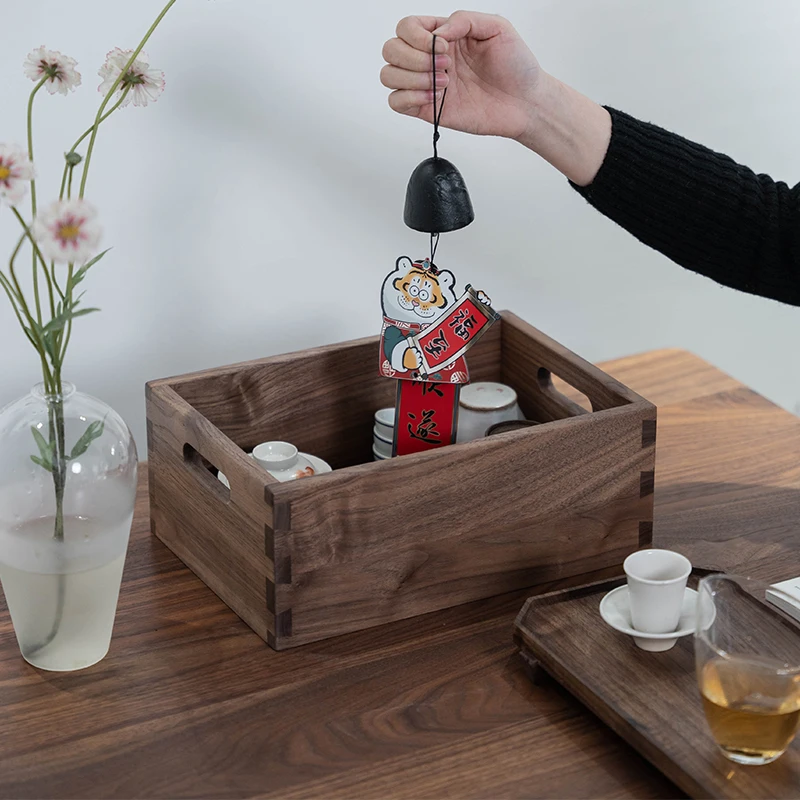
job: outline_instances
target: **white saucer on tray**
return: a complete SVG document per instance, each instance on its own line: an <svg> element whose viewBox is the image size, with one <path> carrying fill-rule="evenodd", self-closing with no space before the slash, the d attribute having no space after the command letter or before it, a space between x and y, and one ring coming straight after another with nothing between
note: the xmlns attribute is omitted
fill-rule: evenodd
<svg viewBox="0 0 800 800"><path fill-rule="evenodd" d="M333 471L329 464L320 458L306 453L299 453L298 455L309 462L314 470L314 475L319 475ZM217 478L230 490L230 485L228 480L224 473L219 472ZM246 453L250 458L254 458L252 453Z"/></svg>
<svg viewBox="0 0 800 800"><path fill-rule="evenodd" d="M619 632L633 637L635 644L641 649L651 652L663 652L672 648L679 638L695 633L697 592L687 587L684 594L678 627L675 631L666 633L647 633L635 630L631 619L629 590L627 585L623 585L606 594L600 602L600 614L607 624Z"/></svg>

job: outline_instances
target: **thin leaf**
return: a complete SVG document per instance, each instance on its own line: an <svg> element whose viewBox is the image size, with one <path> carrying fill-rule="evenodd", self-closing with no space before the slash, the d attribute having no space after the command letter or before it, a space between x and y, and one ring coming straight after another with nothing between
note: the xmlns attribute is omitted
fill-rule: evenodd
<svg viewBox="0 0 800 800"><path fill-rule="evenodd" d="M55 443L48 443L40 432L35 426L31 426L31 430L41 457L37 460L37 456L30 456L34 461L50 471L52 471L53 465L53 459L55 455Z"/></svg>
<svg viewBox="0 0 800 800"><path fill-rule="evenodd" d="M93 307L91 308L83 309L76 311L71 312L71 318L75 318L87 315L88 314L98 312L102 310L99 308Z"/></svg>
<svg viewBox="0 0 800 800"><path fill-rule="evenodd" d="M110 250L112 248L108 248L78 269L73 275L72 282L73 287L82 281L89 269L102 259Z"/></svg>
<svg viewBox="0 0 800 800"><path fill-rule="evenodd" d="M75 459L86 452L93 441L102 435L104 428L104 421L92 421L89 425L84 433L76 443L73 448L68 459L69 460Z"/></svg>
<svg viewBox="0 0 800 800"><path fill-rule="evenodd" d="M52 318L43 329L44 334L56 332L63 329L70 320L101 310L98 308L91 308L74 310L74 307L63 311Z"/></svg>
<svg viewBox="0 0 800 800"><path fill-rule="evenodd" d="M44 344L46 351L50 358L52 363L56 364L58 359L57 356L57 350L53 333L48 333L43 336Z"/></svg>

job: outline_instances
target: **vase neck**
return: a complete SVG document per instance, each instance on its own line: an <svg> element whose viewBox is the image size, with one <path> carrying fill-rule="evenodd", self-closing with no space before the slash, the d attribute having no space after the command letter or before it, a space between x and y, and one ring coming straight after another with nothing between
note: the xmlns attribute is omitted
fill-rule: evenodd
<svg viewBox="0 0 800 800"><path fill-rule="evenodd" d="M76 390L74 385L63 380L62 385L62 391L58 393L47 392L43 382L37 383L31 391L32 396L39 400L46 402L53 402L59 400L64 401L74 394Z"/></svg>

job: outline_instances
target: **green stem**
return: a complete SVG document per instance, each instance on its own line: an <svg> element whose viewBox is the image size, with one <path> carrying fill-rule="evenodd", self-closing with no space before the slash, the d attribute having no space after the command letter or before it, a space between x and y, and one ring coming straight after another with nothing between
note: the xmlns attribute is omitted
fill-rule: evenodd
<svg viewBox="0 0 800 800"><path fill-rule="evenodd" d="M43 379L47 391L52 391L53 379L47 364L46 353L46 348L43 341L40 337L39 332L41 328L33 318L31 314L15 272L13 257L9 263L9 272L19 300L21 309L30 329L32 335L35 341L35 345L41 361Z"/></svg>
<svg viewBox="0 0 800 800"><path fill-rule="evenodd" d="M41 327L33 319L23 292L15 273L14 262L19 250L20 245L18 244L9 262L9 270L20 308L24 316L27 321L30 332L29 338L33 337L33 342L41 361L43 379L46 389L52 388L53 383L53 379L47 364L47 351L43 341L40 335ZM23 323L23 331L25 327Z"/></svg>
<svg viewBox="0 0 800 800"><path fill-rule="evenodd" d="M129 58L126 64L106 95L99 108L94 123L83 169L79 195L80 199L84 197L89 168L99 125L104 111L114 93L150 37L167 13L178 0L169 0Z"/></svg>
<svg viewBox="0 0 800 800"><path fill-rule="evenodd" d="M49 409L49 428L51 448L54 452L52 467L52 473L56 498L56 511L54 529L54 538L58 541L64 541L64 494L66 479L65 429L63 400L61 380L59 378L54 388L53 396L46 398Z"/></svg>
<svg viewBox="0 0 800 800"><path fill-rule="evenodd" d="M72 166L67 161L63 172L59 199L63 199L68 179L71 181L72 177ZM130 89L129 86L124 89L119 101L108 111L104 114L96 124L98 125L105 121L110 115L120 107ZM94 125L84 132L75 142L67 154L74 153L76 149L94 129Z"/></svg>
<svg viewBox="0 0 800 800"><path fill-rule="evenodd" d="M0 271L0 282L8 296L15 314L22 329L29 341L36 346L31 334L28 333L20 312L21 298L17 295L16 291L7 277ZM11 256L10 263L14 262L25 239L25 233L20 238Z"/></svg>
<svg viewBox="0 0 800 800"><path fill-rule="evenodd" d="M10 208L24 230L26 236L30 242L33 249L34 265L34 278L38 272L38 267L40 264L47 281L51 316L55 316L55 306L52 281L44 258L40 251L31 231L20 214L16 207ZM38 286L35 284L34 290L36 295L37 313L37 318L40 324L42 320L39 307Z"/></svg>
<svg viewBox="0 0 800 800"><path fill-rule="evenodd" d="M62 302L65 298L65 294L60 287L57 278L55 270L55 262L51 260L50 267L50 273L53 284Z"/></svg>
<svg viewBox="0 0 800 800"><path fill-rule="evenodd" d="M14 289L7 277L0 271L0 283L8 296L17 319L26 337L38 352L38 348L31 334L28 333L20 312Z"/></svg>
<svg viewBox="0 0 800 800"><path fill-rule="evenodd" d="M27 125L28 155L29 159L32 164L34 160L33 147L33 135L32 124L33 104L36 95L48 79L46 74L34 88L30 95L27 108ZM41 307L38 288L38 272L35 252L32 259L33 279L33 287L38 323L42 323ZM35 218L37 211L36 186L35 177L31 181L31 197L32 217Z"/></svg>
<svg viewBox="0 0 800 800"><path fill-rule="evenodd" d="M10 263L14 262L20 250L22 245L27 238L25 233L23 233L18 241L17 245L13 251L10 259Z"/></svg>
<svg viewBox="0 0 800 800"><path fill-rule="evenodd" d="M60 382L61 372L61 367L63 364L71 336L72 328L72 318L67 323L65 335L63 328L59 336L56 346L56 350L59 354L58 369L58 379ZM65 305L71 306L74 288L72 283L73 279L74 264L70 263L68 267L68 276L66 285L67 295L67 299L65 299Z"/></svg>

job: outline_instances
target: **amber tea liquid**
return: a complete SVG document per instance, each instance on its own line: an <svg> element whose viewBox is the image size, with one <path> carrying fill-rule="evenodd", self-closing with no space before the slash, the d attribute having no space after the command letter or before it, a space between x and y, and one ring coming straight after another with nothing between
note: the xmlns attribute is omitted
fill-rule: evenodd
<svg viewBox="0 0 800 800"><path fill-rule="evenodd" d="M705 713L713 735L718 744L733 760L747 764L765 764L778 758L791 743L800 722L800 676L777 675L774 668L758 662L744 659L714 659L703 666L700 681L700 685Z"/></svg>

